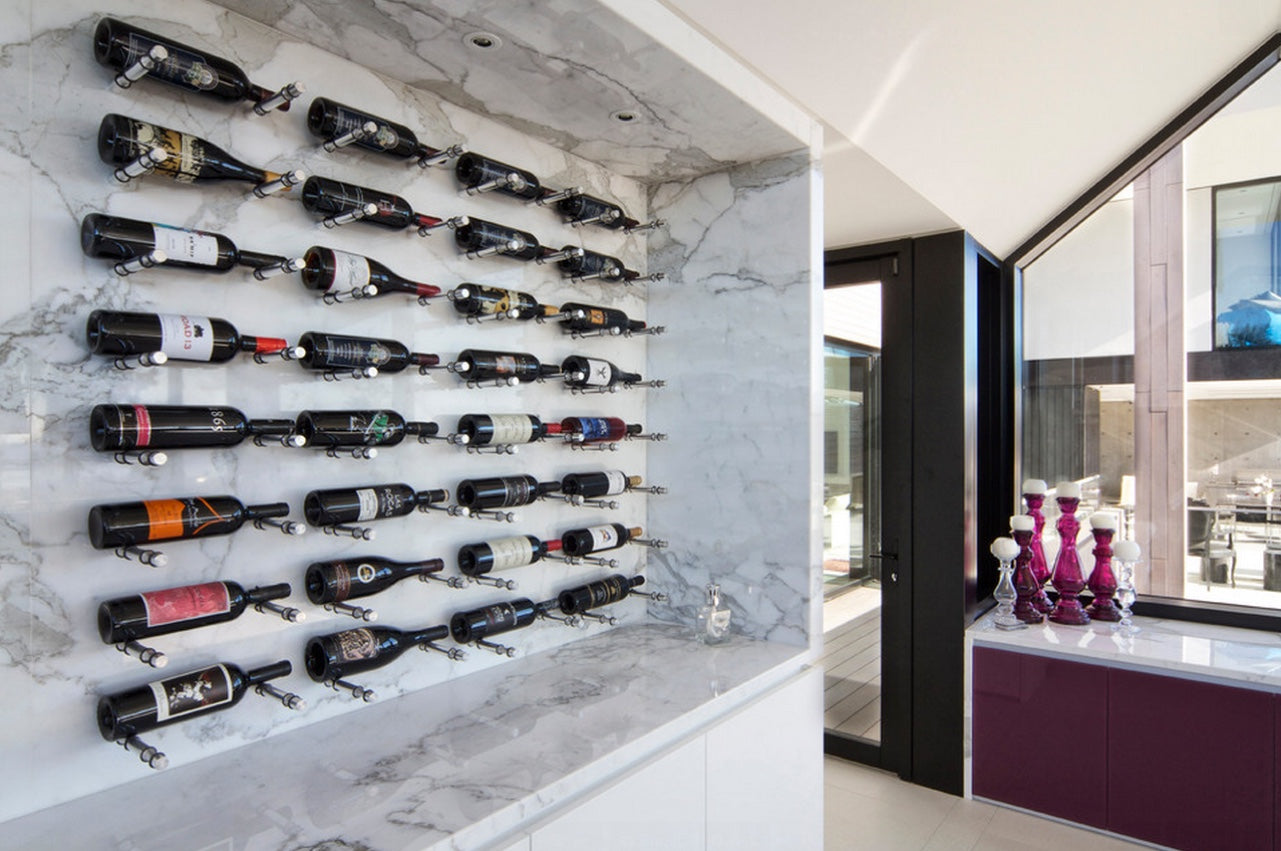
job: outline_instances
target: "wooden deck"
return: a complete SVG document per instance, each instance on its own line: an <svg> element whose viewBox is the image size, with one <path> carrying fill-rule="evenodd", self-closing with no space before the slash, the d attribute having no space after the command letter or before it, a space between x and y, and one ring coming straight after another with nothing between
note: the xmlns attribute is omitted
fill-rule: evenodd
<svg viewBox="0 0 1281 851"><path fill-rule="evenodd" d="M824 634L824 652L820 661L825 673L825 728L847 734L879 741L881 721L881 616L878 608Z"/></svg>

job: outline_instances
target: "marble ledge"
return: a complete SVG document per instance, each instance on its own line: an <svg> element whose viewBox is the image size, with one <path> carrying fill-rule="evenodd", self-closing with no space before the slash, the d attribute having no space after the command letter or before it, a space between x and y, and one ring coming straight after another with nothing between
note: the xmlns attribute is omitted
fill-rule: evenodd
<svg viewBox="0 0 1281 851"><path fill-rule="evenodd" d="M1093 622L1085 626L1069 626L1047 623L1013 631L997 630L989 613L975 622L967 632L967 645L988 647L1152 673L1281 693L1281 635L1270 632L1145 617L1134 617L1139 633L1127 637L1114 632L1110 623Z"/></svg>
<svg viewBox="0 0 1281 851"><path fill-rule="evenodd" d="M1 824L5 848L152 849L198 848L275 849L483 849L581 799L657 753L698 732L801 669L804 648L736 638L725 645L709 649L691 640L687 628L649 624L620 628L230 751L184 766L149 773L131 754L119 751L120 786ZM165 729L144 737L163 750Z"/></svg>

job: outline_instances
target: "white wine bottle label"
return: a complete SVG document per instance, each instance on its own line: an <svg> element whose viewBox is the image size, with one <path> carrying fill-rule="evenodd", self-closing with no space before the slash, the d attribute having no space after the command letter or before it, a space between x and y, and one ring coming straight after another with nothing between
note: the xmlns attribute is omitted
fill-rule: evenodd
<svg viewBox="0 0 1281 851"><path fill-rule="evenodd" d="M156 249L164 251L171 259L209 266L216 266L218 261L218 247L216 237L202 232L160 224L153 224L153 238Z"/></svg>
<svg viewBox="0 0 1281 851"><path fill-rule="evenodd" d="M213 353L214 337L209 318L204 316L179 315L175 314L158 314L161 327L161 351L172 358L184 360L210 361Z"/></svg>
<svg viewBox="0 0 1281 851"><path fill-rule="evenodd" d="M379 516L379 501L376 489L370 488L363 488L355 490L359 501L359 513L357 519L359 521L367 521L375 519Z"/></svg>
<svg viewBox="0 0 1281 851"><path fill-rule="evenodd" d="M517 363L516 358L510 355L499 355L495 357L495 362L494 370L496 374L515 374L517 370Z"/></svg>
<svg viewBox="0 0 1281 851"><path fill-rule="evenodd" d="M335 637L337 645L337 656L341 662L349 662L373 658L378 655L378 643L370 630L363 628L338 633Z"/></svg>
<svg viewBox="0 0 1281 851"><path fill-rule="evenodd" d="M603 525L599 526L588 527L586 531L591 535L593 545L592 550L597 551L614 548L619 546L619 542L617 530L611 525Z"/></svg>
<svg viewBox="0 0 1281 851"><path fill-rule="evenodd" d="M355 288L362 287L369 283L371 274L368 260L364 256L337 250L332 250L334 261L334 277L333 286L345 288Z"/></svg>
<svg viewBox="0 0 1281 851"><path fill-rule="evenodd" d="M520 536L492 540L486 542L493 554L493 564L490 569L494 571L518 568L532 564L534 560L535 546L527 537Z"/></svg>
<svg viewBox="0 0 1281 851"><path fill-rule="evenodd" d="M628 482L628 477L623 471L611 470L604 473L607 479L608 485L608 489L605 495L609 496L621 494L626 490Z"/></svg>
<svg viewBox="0 0 1281 851"><path fill-rule="evenodd" d="M158 723L195 712L231 702L233 695L230 674L222 664L148 684L155 700Z"/></svg>
<svg viewBox="0 0 1281 851"><path fill-rule="evenodd" d="M611 370L610 364L606 361L597 359L585 358L588 368L586 378L584 383L588 386L608 386L610 382Z"/></svg>
<svg viewBox="0 0 1281 851"><path fill-rule="evenodd" d="M493 436L491 442L495 444L520 444L527 443L533 438L533 421L528 415L491 415L493 430Z"/></svg>
<svg viewBox="0 0 1281 851"><path fill-rule="evenodd" d="M230 598L226 585L221 581L200 584L140 594L145 607L147 627L153 627L195 619L211 615L224 614L230 611Z"/></svg>

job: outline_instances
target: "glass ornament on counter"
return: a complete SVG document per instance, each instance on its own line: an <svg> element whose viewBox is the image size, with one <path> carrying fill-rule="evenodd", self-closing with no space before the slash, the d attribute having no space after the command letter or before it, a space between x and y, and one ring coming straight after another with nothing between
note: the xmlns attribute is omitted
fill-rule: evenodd
<svg viewBox="0 0 1281 851"><path fill-rule="evenodd" d="M1092 620L1117 622L1122 618L1113 598L1118 586L1111 564L1113 551L1111 543L1116 531L1116 521L1113 515L1103 512L1097 512L1088 517L1095 543L1093 553L1095 560L1087 585L1093 595L1093 602L1085 610Z"/></svg>
<svg viewBox="0 0 1281 851"><path fill-rule="evenodd" d="M1055 561L1051 582L1059 596L1049 617L1052 622L1069 625L1084 625L1090 623L1090 618L1078 599L1079 592L1086 586L1076 545L1079 523L1075 515L1079 507L1081 493L1079 484L1072 481L1061 481L1056 486L1056 499L1061 513L1055 525L1061 541Z"/></svg>
<svg viewBox="0 0 1281 851"><path fill-rule="evenodd" d="M1016 601L1014 607L1014 615L1021 621L1028 624L1038 624L1044 621L1044 614L1034 605L1038 594L1044 594L1043 585L1036 580L1031 568L1032 554L1030 546L1035 526L1034 519L1028 515L1015 515L1010 518L1011 535L1020 548L1015 566L1013 583L1016 591Z"/></svg>
<svg viewBox="0 0 1281 851"><path fill-rule="evenodd" d="M731 610L722 602L719 584L709 583L706 587L706 599L704 605L697 611L695 627L695 638L706 645L715 645L727 642L730 636Z"/></svg>
<svg viewBox="0 0 1281 851"><path fill-rule="evenodd" d="M1134 569L1141 556L1140 546L1135 541L1123 540L1116 543L1113 548L1114 556L1121 565L1120 576L1118 581L1116 598L1119 605L1119 621L1113 624L1113 629L1123 635L1133 635L1141 630L1133 624L1131 608L1136 598Z"/></svg>
<svg viewBox="0 0 1281 851"><path fill-rule="evenodd" d="M1044 587L1051 577L1051 573L1043 544L1043 533L1046 521L1042 510L1048 487L1045 481L1038 479L1029 479L1024 481L1022 486L1023 498L1028 508L1027 513L1034 520L1034 528L1030 543L1031 557L1030 568L1039 588L1033 603L1037 610L1046 615L1053 610L1053 604L1046 593Z"/></svg>
<svg viewBox="0 0 1281 851"><path fill-rule="evenodd" d="M1028 626L1014 614L1014 602L1017 595L1013 582L1013 562L1020 555L1022 548L1013 538L1000 537L991 542L990 551L1000 562L999 572L1000 576L992 597L998 602L993 619L994 626L1002 630L1013 630L1024 629Z"/></svg>

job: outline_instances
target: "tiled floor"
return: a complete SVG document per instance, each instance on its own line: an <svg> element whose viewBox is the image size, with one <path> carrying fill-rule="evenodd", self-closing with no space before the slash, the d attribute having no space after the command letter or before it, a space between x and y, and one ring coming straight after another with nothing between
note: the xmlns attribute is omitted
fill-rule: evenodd
<svg viewBox="0 0 1281 851"><path fill-rule="evenodd" d="M901 781L889 773L829 757L825 759L825 851L1000 851L1044 851L1130 851L1144 846L980 802L970 801Z"/></svg>

